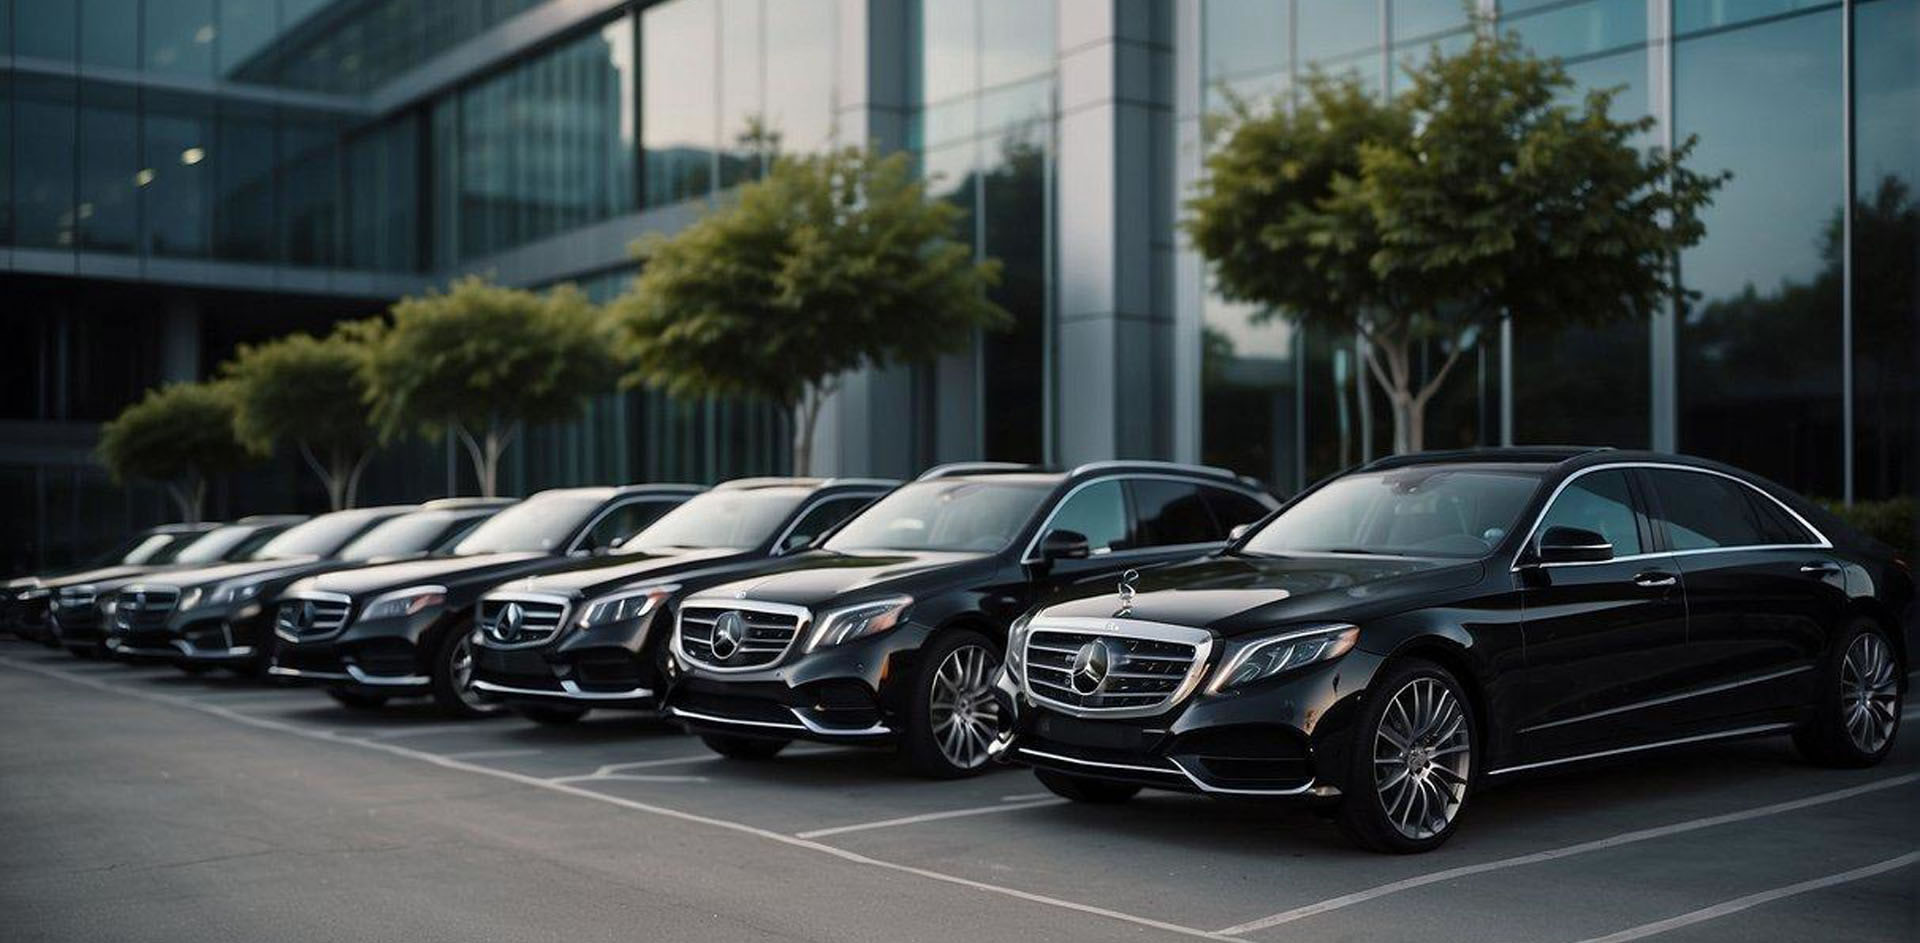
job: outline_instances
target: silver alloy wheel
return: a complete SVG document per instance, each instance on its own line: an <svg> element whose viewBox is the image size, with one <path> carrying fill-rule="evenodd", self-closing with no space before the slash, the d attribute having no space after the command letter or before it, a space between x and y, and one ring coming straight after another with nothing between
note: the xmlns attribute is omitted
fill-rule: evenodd
<svg viewBox="0 0 1920 943"><path fill-rule="evenodd" d="M947 654L932 678L929 704L929 719L934 739L945 759L957 768L971 770L983 765L988 759L988 748L998 728L999 707L992 697L991 678L998 665L995 655L982 645L961 645Z"/></svg>
<svg viewBox="0 0 1920 943"><path fill-rule="evenodd" d="M1874 754L1882 750L1893 736L1900 717L1899 692L1894 659L1885 641L1875 633L1867 632L1856 637L1849 647L1841 667L1841 696L1847 734L1853 745L1863 753Z"/></svg>
<svg viewBox="0 0 1920 943"><path fill-rule="evenodd" d="M1423 840L1444 832L1462 807L1470 776L1471 732L1466 713L1450 689L1435 677L1420 677L1409 682L1393 695L1378 725L1374 741L1374 771L1379 798L1390 822L1406 839Z"/></svg>
<svg viewBox="0 0 1920 943"><path fill-rule="evenodd" d="M489 710L496 707L492 700L472 686L474 659L470 639L464 634L455 642L450 661L450 679L457 696L467 707L479 711Z"/></svg>

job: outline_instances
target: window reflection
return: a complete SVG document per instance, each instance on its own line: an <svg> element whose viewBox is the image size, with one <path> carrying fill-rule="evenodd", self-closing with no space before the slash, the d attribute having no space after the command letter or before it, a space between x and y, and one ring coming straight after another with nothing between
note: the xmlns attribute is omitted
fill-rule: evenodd
<svg viewBox="0 0 1920 943"><path fill-rule="evenodd" d="M79 125L78 180L75 211L77 243L82 248L126 253L135 251L139 228L137 174L142 165L138 142L139 122L136 90L123 86L89 83L80 86L81 106Z"/></svg>
<svg viewBox="0 0 1920 943"><path fill-rule="evenodd" d="M1920 121L1920 58L1916 58L1913 38L1920 35L1920 0L1868 0L1854 4L1855 96L1855 202L1853 224L1854 427L1856 497L1882 499L1920 491L1920 465L1916 464L1914 436L1920 428L1920 346L1915 335L1920 315Z"/></svg>
<svg viewBox="0 0 1920 943"><path fill-rule="evenodd" d="M648 8L643 14L643 101L646 186L646 205L657 206L708 195L714 187L714 152L718 143L713 111L716 88L714 56L717 6L716 0L677 0Z"/></svg>

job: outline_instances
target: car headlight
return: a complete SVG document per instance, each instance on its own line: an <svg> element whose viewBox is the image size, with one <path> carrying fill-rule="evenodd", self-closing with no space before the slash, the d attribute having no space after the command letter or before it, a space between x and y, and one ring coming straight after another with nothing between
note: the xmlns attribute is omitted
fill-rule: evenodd
<svg viewBox="0 0 1920 943"><path fill-rule="evenodd" d="M585 607L576 621L577 626L583 629L615 624L639 619L648 615L660 606L671 594L680 588L676 585L661 585L626 591L592 600Z"/></svg>
<svg viewBox="0 0 1920 943"><path fill-rule="evenodd" d="M1018 617L1010 627L1004 665L1007 672L1014 677L1020 677L1024 672L1024 655L1026 640L1030 630L1032 613L1025 613Z"/></svg>
<svg viewBox="0 0 1920 943"><path fill-rule="evenodd" d="M1359 627L1349 624L1334 624L1315 627L1249 643L1239 649L1216 671L1207 691L1216 694L1312 663L1338 658L1352 649L1358 638Z"/></svg>
<svg viewBox="0 0 1920 943"><path fill-rule="evenodd" d="M44 598L51 594L51 590L43 588L31 588L21 592L18 597L21 600L30 600Z"/></svg>
<svg viewBox="0 0 1920 943"><path fill-rule="evenodd" d="M207 604L211 606L231 605L244 603L254 599L261 593L265 583L258 581L234 581L217 585L207 599ZM182 608L192 607L183 599Z"/></svg>
<svg viewBox="0 0 1920 943"><path fill-rule="evenodd" d="M117 609L118 597L118 592L111 592L98 597L95 605L104 617L111 618Z"/></svg>
<svg viewBox="0 0 1920 943"><path fill-rule="evenodd" d="M833 610L821 617L806 648L808 652L881 633L899 624L913 601L911 597L899 596Z"/></svg>
<svg viewBox="0 0 1920 943"><path fill-rule="evenodd" d="M179 598L177 609L184 611L194 609L200 605L205 594L201 587L196 586L183 591Z"/></svg>
<svg viewBox="0 0 1920 943"><path fill-rule="evenodd" d="M447 590L441 586L417 586L389 592L374 598L362 612L357 621L364 621L411 616L445 603Z"/></svg>

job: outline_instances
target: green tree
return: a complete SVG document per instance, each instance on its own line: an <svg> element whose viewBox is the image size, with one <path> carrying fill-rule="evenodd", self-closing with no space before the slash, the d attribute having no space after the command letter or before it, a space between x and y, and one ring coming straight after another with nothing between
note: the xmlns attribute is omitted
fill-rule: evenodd
<svg viewBox="0 0 1920 943"><path fill-rule="evenodd" d="M739 187L735 202L706 216L670 239L654 238L635 247L646 267L629 292L609 306L632 366L627 379L681 396L744 396L774 401L794 415L793 467L796 474L810 473L812 436L822 404L837 390L842 373L866 365L924 361L965 347L978 330L1004 328L1012 318L986 296L1000 269L996 261L975 261L971 247L952 238L963 210L928 198L903 153L885 157L850 149L822 155L779 158L765 179Z"/></svg>
<svg viewBox="0 0 1920 943"><path fill-rule="evenodd" d="M230 385L223 383L177 383L150 390L142 399L102 426L97 453L116 481L149 480L163 485L186 521L195 523L202 518L207 483L214 475L244 467L260 455L235 436L235 397Z"/></svg>
<svg viewBox="0 0 1920 943"><path fill-rule="evenodd" d="M221 372L231 382L235 398L235 433L254 451L265 453L290 440L327 490L331 510L354 507L358 483L376 442L366 406L365 343L345 330L320 339L301 332L260 345L242 345Z"/></svg>
<svg viewBox="0 0 1920 943"><path fill-rule="evenodd" d="M1616 90L1590 91L1577 106L1566 102L1573 83L1557 61L1538 59L1482 19L1472 45L1454 56L1435 52L1407 72L1409 89L1388 101L1370 96L1354 78L1309 77L1297 108L1257 111L1239 102L1220 121L1225 140L1206 160L1207 175L1189 201L1182 226L1213 271L1217 290L1229 300L1261 304L1268 313L1339 336L1362 335L1369 369L1393 406L1396 452L1422 449L1426 406L1482 331L1503 315L1564 326L1646 317L1678 294L1674 257L1705 234L1698 215L1727 175L1701 175L1686 167L1693 139L1668 152L1637 150L1633 140L1651 127L1652 119L1620 121L1609 114ZM1419 353L1437 351L1433 370L1420 374Z"/></svg>
<svg viewBox="0 0 1920 943"><path fill-rule="evenodd" d="M472 276L455 281L447 291L406 298L393 306L389 321L358 325L353 331L368 344L364 375L374 425L384 440L413 430L435 439L449 427L466 449L485 496L496 495L499 459L527 423L556 422L578 417L590 396L614 389L620 371L602 312L572 285L562 285L544 295L500 286Z"/></svg>

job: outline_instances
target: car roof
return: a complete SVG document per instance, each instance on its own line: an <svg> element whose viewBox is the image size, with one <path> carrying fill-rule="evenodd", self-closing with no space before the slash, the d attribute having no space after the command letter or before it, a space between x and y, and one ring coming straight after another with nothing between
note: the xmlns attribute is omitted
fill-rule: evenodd
<svg viewBox="0 0 1920 943"><path fill-rule="evenodd" d="M425 500L418 505L418 510L490 509L503 507L516 503L517 499L498 497L493 498L479 497L463 497L457 496Z"/></svg>
<svg viewBox="0 0 1920 943"><path fill-rule="evenodd" d="M817 490L829 488L851 486L881 488L894 488L900 483L896 480L879 478L835 478L762 476L728 480L712 486L715 491L754 490L770 488L808 488Z"/></svg>
<svg viewBox="0 0 1920 943"><path fill-rule="evenodd" d="M623 495L657 493L662 495L675 494L694 494L707 490L707 486L693 483L646 483L615 486L589 486L545 489L528 496L527 500L562 495L576 495L604 500Z"/></svg>
<svg viewBox="0 0 1920 943"><path fill-rule="evenodd" d="M299 514L261 514L244 516L229 523L233 524L253 526L264 526L280 524L290 524L302 522L308 519L309 515Z"/></svg>
<svg viewBox="0 0 1920 943"><path fill-rule="evenodd" d="M1428 451L1389 456L1365 464L1356 470L1369 471L1427 465L1456 464L1539 464L1556 465L1598 453L1614 452L1611 448L1588 446L1511 446Z"/></svg>

